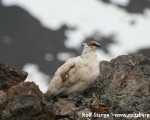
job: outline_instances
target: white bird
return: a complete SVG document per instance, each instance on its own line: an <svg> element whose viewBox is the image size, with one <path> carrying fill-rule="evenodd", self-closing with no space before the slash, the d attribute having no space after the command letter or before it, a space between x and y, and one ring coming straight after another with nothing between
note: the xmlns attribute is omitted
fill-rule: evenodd
<svg viewBox="0 0 150 120"><path fill-rule="evenodd" d="M84 47L82 54L82 55L77 57L68 59L62 66L58 68L47 89L46 94L47 94L54 97L54 96L59 95L67 95L71 93L74 93L79 94L83 92L96 80L100 73L99 64L96 53L96 49L99 47L101 47L100 44L95 41L91 41L87 43L83 43Z"/></svg>

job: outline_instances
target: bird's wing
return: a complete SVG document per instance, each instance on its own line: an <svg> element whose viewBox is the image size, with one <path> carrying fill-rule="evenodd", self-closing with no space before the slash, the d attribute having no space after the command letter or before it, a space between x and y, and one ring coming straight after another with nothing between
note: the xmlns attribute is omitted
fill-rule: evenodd
<svg viewBox="0 0 150 120"><path fill-rule="evenodd" d="M67 88L79 80L78 78L79 78L77 70L78 71L82 66L83 59L82 61L81 57L77 57L66 61L66 63L65 63L59 68L57 70L53 78L50 83L49 90L50 88L51 93L56 95L60 93L60 92L64 92L66 89Z"/></svg>
<svg viewBox="0 0 150 120"><path fill-rule="evenodd" d="M58 90L62 85L65 85L66 87L69 86L77 81L78 81L77 71L80 69L82 63L82 59L78 57L77 58L71 59L69 60L65 63L57 70L55 75L58 76L60 76L61 81L60 79L59 83L60 82L57 87Z"/></svg>

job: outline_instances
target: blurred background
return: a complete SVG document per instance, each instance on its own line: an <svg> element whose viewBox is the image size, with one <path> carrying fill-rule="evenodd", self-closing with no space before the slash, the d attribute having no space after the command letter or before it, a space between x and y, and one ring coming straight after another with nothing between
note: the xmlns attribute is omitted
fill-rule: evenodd
<svg viewBox="0 0 150 120"><path fill-rule="evenodd" d="M102 49L97 51L98 57L100 61L104 60L108 61L120 55L131 53L141 53L146 55L150 57L150 0L63 0L65 1L59 0L0 0L0 62L5 63L17 69L23 70L28 72L29 74L26 81L34 81L40 88L44 93L46 89L50 80L53 76L58 67L64 63L66 59L80 55L82 51L82 43L87 42L93 40L98 41L102 45Z"/></svg>

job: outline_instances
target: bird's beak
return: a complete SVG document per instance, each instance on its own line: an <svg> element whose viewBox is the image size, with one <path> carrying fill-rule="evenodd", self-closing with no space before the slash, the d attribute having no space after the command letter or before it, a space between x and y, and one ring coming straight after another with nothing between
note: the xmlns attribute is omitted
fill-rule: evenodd
<svg viewBox="0 0 150 120"><path fill-rule="evenodd" d="M94 46L101 47L101 46L98 42L92 41L92 43Z"/></svg>

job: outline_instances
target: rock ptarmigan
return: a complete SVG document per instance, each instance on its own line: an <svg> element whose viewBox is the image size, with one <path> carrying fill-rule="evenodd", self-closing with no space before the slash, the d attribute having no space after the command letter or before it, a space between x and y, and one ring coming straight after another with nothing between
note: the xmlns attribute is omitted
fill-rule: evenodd
<svg viewBox="0 0 150 120"><path fill-rule="evenodd" d="M75 93L79 94L85 91L96 79L99 76L100 72L99 66L99 62L97 58L96 51L97 48L100 47L100 44L95 41L91 41L87 43L83 43L84 47L82 54L82 55L77 57L68 59L61 67L59 67L55 73L55 74L50 83L46 92L46 94L47 94L54 97L54 96L59 95L67 95L71 93Z"/></svg>

